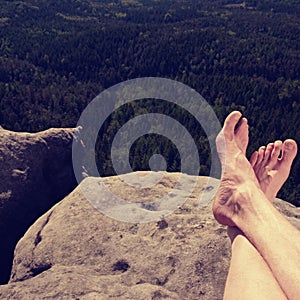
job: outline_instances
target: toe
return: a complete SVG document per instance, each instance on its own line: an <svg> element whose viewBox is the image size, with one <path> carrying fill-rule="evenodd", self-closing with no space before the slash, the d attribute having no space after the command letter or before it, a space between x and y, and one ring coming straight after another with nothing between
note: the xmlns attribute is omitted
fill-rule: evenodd
<svg viewBox="0 0 300 300"><path fill-rule="evenodd" d="M279 141L275 141L274 144L273 150L272 150L269 163L269 168L272 169L278 161L278 159L280 155L282 148L282 141L278 140Z"/></svg>
<svg viewBox="0 0 300 300"><path fill-rule="evenodd" d="M234 136L235 127L239 121L242 115L239 111L234 111L230 113L225 120L223 130L223 132L225 139L230 141L233 140Z"/></svg>
<svg viewBox="0 0 300 300"><path fill-rule="evenodd" d="M248 144L249 140L248 127L248 121L246 118L242 118L238 127L235 132L236 140L239 147L242 151L245 155Z"/></svg>
<svg viewBox="0 0 300 300"><path fill-rule="evenodd" d="M258 157L258 151L255 151L251 156L249 161L250 161L251 166L254 167L256 165Z"/></svg>
<svg viewBox="0 0 300 300"><path fill-rule="evenodd" d="M289 167L290 167L297 153L297 145L295 141L290 139L287 140L283 142L282 151L281 162L287 163L285 164Z"/></svg>
<svg viewBox="0 0 300 300"><path fill-rule="evenodd" d="M266 148L264 155L264 162L267 164L269 161L270 160L272 151L274 147L274 143L269 143Z"/></svg>
<svg viewBox="0 0 300 300"><path fill-rule="evenodd" d="M258 156L256 164L261 164L262 160L263 161L265 153L266 148L265 146L261 146L258 151Z"/></svg>

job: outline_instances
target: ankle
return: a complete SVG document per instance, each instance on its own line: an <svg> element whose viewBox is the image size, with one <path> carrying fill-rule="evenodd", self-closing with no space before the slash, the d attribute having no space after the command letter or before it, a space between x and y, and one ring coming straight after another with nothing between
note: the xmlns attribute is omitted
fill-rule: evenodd
<svg viewBox="0 0 300 300"><path fill-rule="evenodd" d="M245 226L249 223L253 222L258 217L260 213L264 208L266 201L269 205L269 201L261 190L256 184L255 182L251 181L246 181L236 186L233 195L232 193L233 202L235 206L235 213L232 220L235 225L243 231Z"/></svg>
<svg viewBox="0 0 300 300"><path fill-rule="evenodd" d="M266 231L273 219L274 206L273 205L260 189L253 188L251 191L251 198L245 199L244 195L239 198L240 202L240 208L239 213L234 216L232 221L250 240L253 234L249 234L258 231L256 230Z"/></svg>
<svg viewBox="0 0 300 300"><path fill-rule="evenodd" d="M227 234L229 238L231 241L232 244L233 242L237 236L241 235L244 236L244 234L238 227L234 226L228 226L227 229Z"/></svg>

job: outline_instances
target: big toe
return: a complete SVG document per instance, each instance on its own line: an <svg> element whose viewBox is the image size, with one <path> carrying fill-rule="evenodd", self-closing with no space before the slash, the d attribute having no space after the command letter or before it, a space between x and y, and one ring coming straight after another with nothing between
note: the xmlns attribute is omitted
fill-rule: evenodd
<svg viewBox="0 0 300 300"><path fill-rule="evenodd" d="M223 132L225 139L232 140L233 140L235 131L235 128L239 121L242 115L241 112L237 111L234 111L230 113L225 120L223 128Z"/></svg>
<svg viewBox="0 0 300 300"><path fill-rule="evenodd" d="M288 140L284 141L282 150L281 163L285 163L288 167L290 167L297 153L297 144L294 140L290 139L286 139Z"/></svg>

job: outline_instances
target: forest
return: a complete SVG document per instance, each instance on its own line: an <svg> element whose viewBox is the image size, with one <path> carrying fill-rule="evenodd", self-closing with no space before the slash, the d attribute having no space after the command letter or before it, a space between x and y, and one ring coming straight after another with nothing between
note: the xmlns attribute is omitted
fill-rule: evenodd
<svg viewBox="0 0 300 300"><path fill-rule="evenodd" d="M54 1L40 0L12 1L0 0L0 125L9 130L34 132L53 127L74 127L86 106L102 91L125 80L141 77L164 77L184 83L201 94L211 106L221 123L230 111L238 109L249 119L250 135L249 155L260 146L277 139L293 138L300 144L300 2L296 0L251 0L247 1L229 0L114 0L68 0ZM148 99L124 106L110 116L100 129L96 149L96 155L99 172L103 177L116 174L111 162L110 152L112 140L122 125L135 116L151 112L159 112L175 118L187 128L197 145L201 164L200 175L208 175L210 167L210 150L207 138L201 127L191 115L170 103ZM149 170L149 158L154 154L162 154L166 159L168 172L180 171L180 157L175 145L164 137L151 134L139 138L130 149L130 160L133 170ZM279 196L300 207L300 155L298 154L290 177Z"/></svg>

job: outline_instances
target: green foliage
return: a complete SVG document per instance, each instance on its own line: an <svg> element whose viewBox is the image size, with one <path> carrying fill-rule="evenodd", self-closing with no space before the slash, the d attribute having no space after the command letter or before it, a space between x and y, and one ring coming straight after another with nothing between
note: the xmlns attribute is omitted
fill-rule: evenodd
<svg viewBox="0 0 300 300"><path fill-rule="evenodd" d="M12 1L0 0L0 124L6 128L19 131L37 131L52 127L66 127L75 126L82 111L89 102L104 89L127 79L146 76L161 76L181 81L200 92L214 109L221 122L232 109L239 109L249 118L251 138L250 152L260 146L276 139L295 138L300 146L300 123L299 119L300 77L300 3L296 0L248 0L241 6L242 1L228 0L224 1L210 0L197 1L187 0L166 1L146 0L101 1L77 0L48 1L44 0ZM210 151L206 136L192 117L175 108L151 102L136 104L131 107L123 107L124 111L113 114L100 131L97 155L102 175L114 174L110 159L109 146L118 128L133 116L148 112L159 111L177 119L190 131L198 146L200 161L204 163L201 173L207 175L210 164ZM135 169L147 169L150 155L157 153L167 156L168 170L175 171L180 169L177 151L170 142L153 136L148 136L137 141L130 154L130 160ZM298 156L292 171L291 178L280 196L300 206L300 161ZM144 154L139 161L140 153Z"/></svg>

